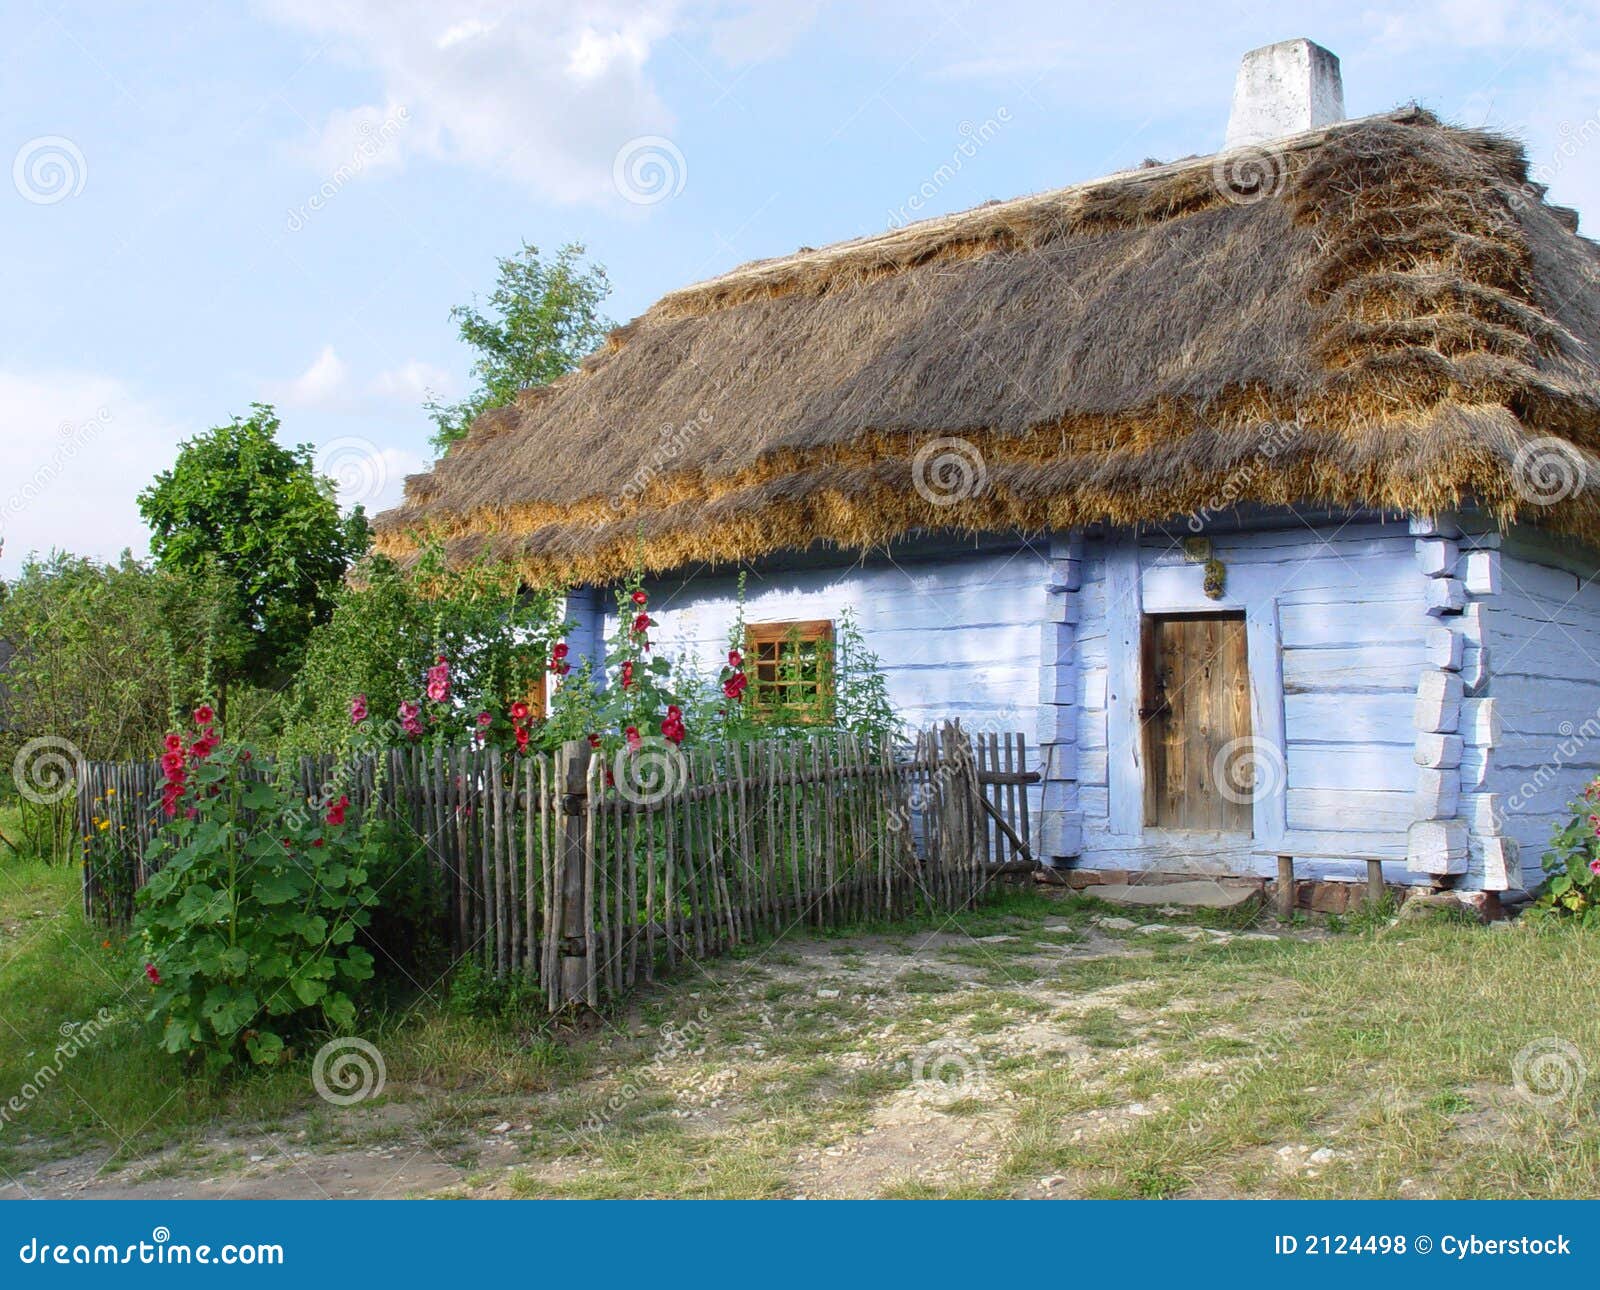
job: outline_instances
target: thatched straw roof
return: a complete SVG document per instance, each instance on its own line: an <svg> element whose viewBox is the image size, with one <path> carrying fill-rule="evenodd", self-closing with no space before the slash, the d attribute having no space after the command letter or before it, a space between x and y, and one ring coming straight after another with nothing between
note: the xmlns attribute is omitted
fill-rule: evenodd
<svg viewBox="0 0 1600 1290"><path fill-rule="evenodd" d="M428 531L463 559L488 547L536 578L606 580L630 568L641 546L650 569L745 558L822 541L863 548L915 530L1007 531L1158 519L1245 503L1347 505L1430 512L1475 502L1502 518L1532 518L1593 537L1600 525L1600 247L1577 235L1574 213L1545 204L1518 145L1490 134L1451 128L1415 109L1302 134L1272 146L1144 169L739 269L664 297L575 373L486 415L432 471L407 479L405 503L379 517L379 548L403 555ZM964 464L982 486L959 499Z"/></svg>

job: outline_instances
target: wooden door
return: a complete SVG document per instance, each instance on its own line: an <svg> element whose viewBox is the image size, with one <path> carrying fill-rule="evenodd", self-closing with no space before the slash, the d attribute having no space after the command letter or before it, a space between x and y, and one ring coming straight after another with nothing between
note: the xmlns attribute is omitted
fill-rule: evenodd
<svg viewBox="0 0 1600 1290"><path fill-rule="evenodd" d="M1245 624L1241 614L1150 616L1143 621L1143 702L1141 706L1145 760L1145 820L1148 825L1171 829L1251 833L1255 759L1251 742L1250 694Z"/></svg>

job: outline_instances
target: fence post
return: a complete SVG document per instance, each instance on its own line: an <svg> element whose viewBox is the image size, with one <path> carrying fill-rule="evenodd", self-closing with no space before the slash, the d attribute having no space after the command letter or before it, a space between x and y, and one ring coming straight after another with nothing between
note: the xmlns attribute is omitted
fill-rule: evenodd
<svg viewBox="0 0 1600 1290"><path fill-rule="evenodd" d="M587 740L565 741L558 756L557 779L561 796L561 826L562 884L558 897L560 904L560 987L558 1003L562 1006L585 999L587 992L587 940L591 932L585 900L588 872L593 860L587 848L588 776L591 748Z"/></svg>

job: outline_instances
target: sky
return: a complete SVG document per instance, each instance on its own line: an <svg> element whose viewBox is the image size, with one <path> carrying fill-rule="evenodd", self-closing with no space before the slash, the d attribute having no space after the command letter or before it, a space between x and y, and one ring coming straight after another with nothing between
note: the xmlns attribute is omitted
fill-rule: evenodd
<svg viewBox="0 0 1600 1290"><path fill-rule="evenodd" d="M904 222L1220 148L1239 55L1269 42L1305 35L1340 55L1349 116L1416 102L1459 124L1494 128L1522 140L1553 201L1579 208L1591 236L1600 218L1600 1L1166 5L942 0L841 4L810 0L468 3L463 0L309 0L168 4L0 0L0 160L12 162L0 188L0 576L14 575L26 553L57 548L105 559L147 546L134 498L188 438L266 401L278 408L284 442L309 443L346 504L382 510L430 457L424 399L465 393L471 360L449 311L492 289L497 256L580 241L615 285L606 312L625 322L667 291L755 259L883 230Z"/></svg>

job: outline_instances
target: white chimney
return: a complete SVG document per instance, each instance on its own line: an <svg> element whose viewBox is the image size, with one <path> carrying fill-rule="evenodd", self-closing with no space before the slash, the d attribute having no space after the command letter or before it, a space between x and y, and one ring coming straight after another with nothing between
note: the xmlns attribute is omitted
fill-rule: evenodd
<svg viewBox="0 0 1600 1290"><path fill-rule="evenodd" d="M1238 69L1224 147L1228 148L1247 146L1344 120L1344 105L1340 64L1335 54L1307 39L1293 39L1252 50L1244 56Z"/></svg>

